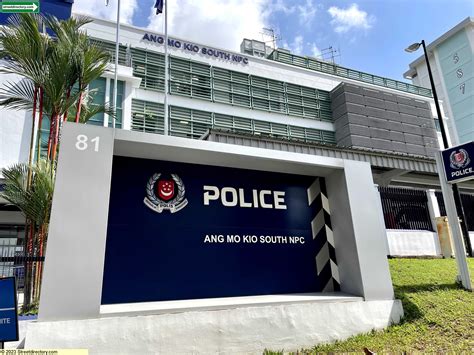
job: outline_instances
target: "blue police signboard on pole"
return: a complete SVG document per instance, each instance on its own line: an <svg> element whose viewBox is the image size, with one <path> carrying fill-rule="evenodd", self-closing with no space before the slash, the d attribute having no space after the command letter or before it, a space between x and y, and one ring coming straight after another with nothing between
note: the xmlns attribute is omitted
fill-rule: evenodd
<svg viewBox="0 0 474 355"><path fill-rule="evenodd" d="M18 329L17 306L15 278L14 277L0 278L0 342L13 341L19 340Z"/></svg>
<svg viewBox="0 0 474 355"><path fill-rule="evenodd" d="M443 160L446 179L448 183L455 183L469 180L474 178L474 141L473 141L442 151Z"/></svg>

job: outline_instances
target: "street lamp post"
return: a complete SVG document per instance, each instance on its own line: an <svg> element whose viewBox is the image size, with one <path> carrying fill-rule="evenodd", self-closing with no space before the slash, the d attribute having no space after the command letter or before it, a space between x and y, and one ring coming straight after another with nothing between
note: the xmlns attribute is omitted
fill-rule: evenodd
<svg viewBox="0 0 474 355"><path fill-rule="evenodd" d="M425 42L423 39L420 43L414 43L404 50L410 53L415 52L421 46L423 47L425 59L429 76L431 86L434 100L439 122L444 148L445 149L449 148L449 145L442 115L434 82L427 52ZM456 207L458 217L461 221L461 227L465 244L467 249L468 255L472 257L473 255L472 249L469 237L469 234L461 199L459 191L457 184L452 184L453 191Z"/></svg>

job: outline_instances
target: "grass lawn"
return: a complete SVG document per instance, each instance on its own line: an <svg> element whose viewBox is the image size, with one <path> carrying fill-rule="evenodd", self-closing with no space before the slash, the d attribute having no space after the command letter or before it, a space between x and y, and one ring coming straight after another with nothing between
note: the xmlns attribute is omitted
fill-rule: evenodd
<svg viewBox="0 0 474 355"><path fill-rule="evenodd" d="M474 293L462 290L454 281L457 273L456 262L452 259L391 259L389 262L396 298L402 300L405 315L400 324L391 326L384 330L351 337L345 341L337 342L333 344L321 345L300 352L300 354L314 354L324 352L363 352L364 348L377 352L406 352L411 353L418 352L455 352L474 353ZM474 279L474 258L468 258L471 279Z"/></svg>

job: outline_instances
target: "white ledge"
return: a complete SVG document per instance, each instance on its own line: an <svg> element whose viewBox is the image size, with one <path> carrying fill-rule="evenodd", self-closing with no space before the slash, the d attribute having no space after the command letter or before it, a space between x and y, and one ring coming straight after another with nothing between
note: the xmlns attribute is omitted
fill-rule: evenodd
<svg viewBox="0 0 474 355"><path fill-rule="evenodd" d="M129 316L151 314L180 313L190 311L216 310L245 307L275 305L293 303L336 302L352 302L363 301L363 298L346 294L339 292L333 293L312 293L292 294L274 295L252 296L201 299L170 301L149 302L103 305L100 308L100 317Z"/></svg>

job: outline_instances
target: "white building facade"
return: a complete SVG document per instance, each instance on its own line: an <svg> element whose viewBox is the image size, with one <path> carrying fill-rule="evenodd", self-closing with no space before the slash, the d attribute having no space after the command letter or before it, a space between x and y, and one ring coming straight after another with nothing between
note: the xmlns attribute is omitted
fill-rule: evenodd
<svg viewBox="0 0 474 355"><path fill-rule="evenodd" d="M439 146L440 137L435 128L435 109L430 89L338 66L311 58L294 55L285 50L275 50L271 54L254 56L217 48L172 37L169 39L168 134L172 136L219 141L234 144L247 145L370 162L375 183L383 188L396 190L381 190L388 198L404 189L439 190L439 182L433 157ZM164 135L164 36L124 24L121 29L118 76L118 98L116 128ZM419 231L420 238L436 240L436 217L442 215L436 199L430 199L425 192L415 208L410 201L402 207L388 204L384 199L379 207L383 209L387 229ZM27 162L31 128L31 113L0 110L0 169L18 161ZM95 18L86 28L91 39L114 55L115 23ZM114 69L112 63L110 70L89 88L96 90L95 101L101 103L112 103ZM9 207L0 201L4 207L2 223L10 229L22 225L19 212L5 210ZM87 123L111 128L112 120L105 114L99 114ZM474 191L474 184L465 183L462 187L466 193ZM439 254L439 248L430 246L430 253ZM406 192L404 199L409 201L413 196ZM8 78L2 77L0 85L5 84ZM390 254L404 254L396 251Z"/></svg>
<svg viewBox="0 0 474 355"><path fill-rule="evenodd" d="M474 21L473 17L468 17L435 40L427 46L428 55L438 97L444 102L444 112L450 135L452 146L474 140ZM404 73L405 77L412 80L413 84L425 87L431 87L425 57L421 56L409 65L410 69Z"/></svg>

